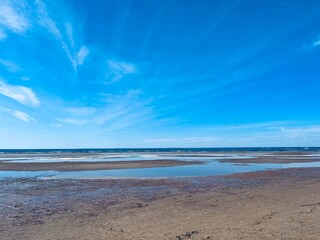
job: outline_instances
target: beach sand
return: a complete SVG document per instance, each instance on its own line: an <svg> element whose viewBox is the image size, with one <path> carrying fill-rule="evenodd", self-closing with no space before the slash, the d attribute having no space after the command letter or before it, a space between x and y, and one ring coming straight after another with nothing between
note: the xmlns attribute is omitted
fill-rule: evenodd
<svg viewBox="0 0 320 240"><path fill-rule="evenodd" d="M138 168L145 168L164 167L181 166L188 165L203 164L199 161L189 161L167 160L156 160L130 161L98 162L82 162L74 160L75 161L63 162L34 162L30 163L26 162L8 162L0 161L0 171L44 171L48 170L63 171L74 171L97 170L125 169Z"/></svg>
<svg viewBox="0 0 320 240"><path fill-rule="evenodd" d="M302 157L295 158L291 158L277 157L271 156L273 157L265 157L245 158L241 158L227 159L219 160L219 162L224 163L233 163L250 164L248 163L259 164L265 163L278 164L297 163L320 162L320 158L318 157L314 158L308 157L300 158Z"/></svg>
<svg viewBox="0 0 320 240"><path fill-rule="evenodd" d="M14 154L2 154L1 158L6 160L0 160L0 171L45 171L49 170L60 171L75 171L98 170L124 169L139 168L145 168L166 167L205 164L201 160L202 157L215 156L216 158L217 155L206 153L208 154L180 153L178 156L183 157L196 157L200 160L194 161L172 160L170 157L178 155L168 154L167 159L157 160L152 160L152 156L150 156L150 160L141 160L129 161L121 160L122 158L115 155L111 161L101 159L95 162L93 161L77 161L77 157L85 157L89 158L102 157L103 155L88 153L75 154L69 153L64 154L50 153L47 154L21 154L21 156ZM316 162L320 161L320 156L312 156L312 152L266 152L268 153L261 152L256 154L251 157L237 158L222 158L219 162L224 162L244 164L255 163L270 163L274 164L293 163L299 163ZM43 157L45 159L58 159L58 162L48 160L45 162L28 162L10 161L18 156L23 159ZM238 152L237 155L250 156L248 153ZM230 153L219 153L230 155ZM67 162L65 158L70 158Z"/></svg>
<svg viewBox="0 0 320 240"><path fill-rule="evenodd" d="M206 177L175 179L156 179L152 180L134 179L70 180L60 180L12 179L1 180L0 189L0 239L111 239L135 240L148 239L170 239L174 240L189 239L201 240L208 239L319 239L320 233L320 168L304 168L254 172L250 173L229 175L217 177Z"/></svg>

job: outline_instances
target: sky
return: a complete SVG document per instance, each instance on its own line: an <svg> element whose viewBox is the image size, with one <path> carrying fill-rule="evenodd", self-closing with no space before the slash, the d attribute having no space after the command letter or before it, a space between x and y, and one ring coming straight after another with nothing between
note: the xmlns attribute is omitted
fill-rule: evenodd
<svg viewBox="0 0 320 240"><path fill-rule="evenodd" d="M320 146L320 0L270 0L266 1L248 0L89 0L53 0L0 0L0 148L90 148L187 147Z"/></svg>

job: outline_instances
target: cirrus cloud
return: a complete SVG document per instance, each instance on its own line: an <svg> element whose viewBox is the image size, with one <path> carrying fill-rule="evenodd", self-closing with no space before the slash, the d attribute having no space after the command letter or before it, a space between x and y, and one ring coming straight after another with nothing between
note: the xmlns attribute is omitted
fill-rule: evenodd
<svg viewBox="0 0 320 240"><path fill-rule="evenodd" d="M19 111L13 111L12 110L11 115L17 119L18 119L25 122L36 122L35 119L34 119L31 117L26 113Z"/></svg>
<svg viewBox="0 0 320 240"><path fill-rule="evenodd" d="M0 64L4 66L9 72L16 72L21 71L21 67L19 66L14 62L9 60L3 59L0 58Z"/></svg>
<svg viewBox="0 0 320 240"><path fill-rule="evenodd" d="M89 121L85 119L69 118L63 118L61 119L57 119L57 121L64 123L75 125L83 125L87 123Z"/></svg>
<svg viewBox="0 0 320 240"><path fill-rule="evenodd" d="M136 66L134 64L126 62L121 62L113 60L108 60L107 63L108 68L107 72L105 76L107 80L105 83L108 84L116 83L126 76L137 72Z"/></svg>
<svg viewBox="0 0 320 240"><path fill-rule="evenodd" d="M26 106L32 107L36 107L40 106L40 102L36 95L31 88L28 88L23 86L15 85L11 85L7 84L0 79L0 94L1 94L14 100Z"/></svg>
<svg viewBox="0 0 320 240"><path fill-rule="evenodd" d="M318 40L314 42L313 42L312 46L315 47L320 46L320 39Z"/></svg>
<svg viewBox="0 0 320 240"><path fill-rule="evenodd" d="M22 34L27 31L30 27L30 23L28 19L22 14L26 12L24 11L25 5L23 1L17 1L4 0L0 1L0 40L5 39L7 35L6 32L9 31L19 34Z"/></svg>
<svg viewBox="0 0 320 240"><path fill-rule="evenodd" d="M89 49L85 46L82 46L77 54L77 63L78 65L82 65L84 62L86 58L89 54L90 53Z"/></svg>
<svg viewBox="0 0 320 240"><path fill-rule="evenodd" d="M24 122L35 122L37 121L26 113L21 111L11 109L2 107L0 107L0 111L1 111L8 114L17 119Z"/></svg>

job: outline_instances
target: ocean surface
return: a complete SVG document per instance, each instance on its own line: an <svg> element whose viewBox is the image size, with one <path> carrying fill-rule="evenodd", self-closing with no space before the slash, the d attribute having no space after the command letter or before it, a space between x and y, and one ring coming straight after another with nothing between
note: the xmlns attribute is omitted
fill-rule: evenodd
<svg viewBox="0 0 320 240"><path fill-rule="evenodd" d="M89 162L132 161L139 160L164 160L168 159L172 160L197 161L205 162L205 164L169 167L103 170L79 171L60 172L56 171L0 171L0 178L29 178L33 177L49 179L52 178L150 178L173 177L208 176L248 172L261 170L287 168L306 167L320 167L320 152L320 148L313 147L307 148L297 147L295 148L189 148L129 149L30 149L0 150L0 161L9 162L31 163L34 162L70 162L74 161ZM275 153L281 154L281 158L301 158L308 157L319 161L306 163L272 164L246 164L224 163L219 162L219 160L231 159L265 157Z"/></svg>
<svg viewBox="0 0 320 240"><path fill-rule="evenodd" d="M320 151L320 147L245 147L241 148L239 147L233 148L228 148L113 148L100 148L102 149L96 148L92 148L84 149L86 148L78 149L0 149L0 153L64 153L68 152L81 153L120 153L141 152L163 152L167 153L167 152L171 153L180 152L214 152L212 153L219 152L263 152L297 152Z"/></svg>

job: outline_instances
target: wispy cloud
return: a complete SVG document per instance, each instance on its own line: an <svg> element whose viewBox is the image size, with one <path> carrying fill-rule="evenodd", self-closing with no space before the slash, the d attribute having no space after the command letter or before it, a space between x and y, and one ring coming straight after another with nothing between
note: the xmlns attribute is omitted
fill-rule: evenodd
<svg viewBox="0 0 320 240"><path fill-rule="evenodd" d="M143 141L150 146L156 147L181 146L185 147L189 146L208 147L249 147L284 146L318 146L320 142L320 124L311 124L307 122L279 121L275 121L273 122L267 122L244 124L217 126L210 128L194 128L190 127L181 131L180 129L170 128L169 132L165 130L162 132L155 133L150 137L145 137ZM165 138L163 133L169 133Z"/></svg>
<svg viewBox="0 0 320 240"><path fill-rule="evenodd" d="M216 146L220 147L227 146L239 146L237 147L246 146L300 146L308 145L312 142L314 146L320 139L320 125L312 125L307 123L299 122L280 121L278 122L273 122L257 123L229 126L222 126L209 129L198 129L195 131L205 131L215 135L220 139Z"/></svg>
<svg viewBox="0 0 320 240"><path fill-rule="evenodd" d="M57 119L57 121L64 123L75 125L83 125L87 123L89 121L85 119L71 118L63 118L61 119Z"/></svg>
<svg viewBox="0 0 320 240"><path fill-rule="evenodd" d="M0 3L0 39L5 39L7 35L5 31L10 31L18 34L22 34L27 31L30 27L30 23L28 19L23 15L25 6L25 2L21 1L2 0Z"/></svg>
<svg viewBox="0 0 320 240"><path fill-rule="evenodd" d="M92 120L93 123L99 126L103 126L104 130L108 132L119 131L126 129L130 127L145 123L151 124L155 119L156 117L151 106L151 99L144 99L142 96L142 91L139 89L133 89L135 90L130 90L124 94L112 95L105 95L103 100L106 104L105 108L100 110Z"/></svg>
<svg viewBox="0 0 320 240"><path fill-rule="evenodd" d="M82 65L84 62L86 58L89 54L90 53L89 49L85 46L82 46L77 54L77 63L78 65Z"/></svg>
<svg viewBox="0 0 320 240"><path fill-rule="evenodd" d="M12 116L22 121L27 122L36 122L36 120L31 117L27 114L23 112L19 111L14 111L10 114L12 114Z"/></svg>
<svg viewBox="0 0 320 240"><path fill-rule="evenodd" d="M139 95L141 94L141 90L137 89L138 90L131 90L126 93L127 94L113 95L107 95L109 94L104 95L104 97L103 101L106 102L107 106L103 113L96 117L94 121L98 124L102 125L108 122L111 122L116 119L122 116L127 119L128 114L134 110L137 112L142 109L145 108L145 104L139 100Z"/></svg>
<svg viewBox="0 0 320 240"><path fill-rule="evenodd" d="M77 125L83 125L92 122L91 120L92 120L97 109L96 108L88 107L64 107L63 112L64 117L56 118L57 123L53 123L52 126L57 127L62 127L63 125L62 123L66 124Z"/></svg>
<svg viewBox="0 0 320 240"><path fill-rule="evenodd" d="M66 23L66 32L67 38L63 38L63 33L58 27L56 22L50 17L46 6L44 2L40 0L36 0L36 4L38 12L39 18L39 24L48 30L56 39L60 43L62 48L66 54L67 58L69 59L74 69L77 70L78 65L82 65L84 63L85 59L89 54L89 50L86 46L82 46L79 51L75 51L75 43L73 35L73 28L69 22Z"/></svg>
<svg viewBox="0 0 320 240"><path fill-rule="evenodd" d="M306 45L302 47L305 49L311 49L315 48L320 47L320 36L318 36L318 37L314 39L310 44L310 42Z"/></svg>
<svg viewBox="0 0 320 240"><path fill-rule="evenodd" d="M215 137L209 137L206 136L202 137L194 137L176 138L158 138L146 139L143 141L150 143L177 143L181 144L188 143L197 143L212 142L217 141L221 138Z"/></svg>
<svg viewBox="0 0 320 240"><path fill-rule="evenodd" d="M21 111L9 109L8 108L0 107L0 111L4 112L21 121L26 122L36 122L36 120L28 115L27 113Z"/></svg>
<svg viewBox="0 0 320 240"><path fill-rule="evenodd" d="M95 108L87 107L68 107L66 111L70 114L76 116L86 116L93 115L96 111L96 109Z"/></svg>
<svg viewBox="0 0 320 240"><path fill-rule="evenodd" d="M21 67L19 66L14 62L9 60L1 59L0 60L0 64L4 66L8 71L12 72L16 72L21 71Z"/></svg>
<svg viewBox="0 0 320 240"><path fill-rule="evenodd" d="M282 127L279 129L282 136L289 138L293 138L314 137L320 137L320 126L318 125L310 125L312 126L293 127Z"/></svg>
<svg viewBox="0 0 320 240"><path fill-rule="evenodd" d="M64 40L61 32L57 26L56 22L49 16L45 3L40 0L36 0L36 4L39 16L39 24L45 28L51 33L53 34L55 38L59 41L61 45L72 65L74 69L76 69L77 63L67 44Z"/></svg>
<svg viewBox="0 0 320 240"><path fill-rule="evenodd" d="M222 126L216 129L224 130L223 131L229 130L233 130L250 129L270 129L279 128L286 125L291 124L293 123L289 121L273 121L269 122L265 122L253 123L245 124L229 125Z"/></svg>
<svg viewBox="0 0 320 240"><path fill-rule="evenodd" d="M118 82L120 80L126 76L132 74L137 73L137 70L135 65L131 63L115 61L116 60L108 60L107 63L107 68L108 66L107 72L105 76L107 80L105 83L109 84Z"/></svg>
<svg viewBox="0 0 320 240"><path fill-rule="evenodd" d="M19 78L24 81L29 81L30 79L30 78L26 76L23 76Z"/></svg>
<svg viewBox="0 0 320 240"><path fill-rule="evenodd" d="M75 43L73 35L73 29L72 25L68 22L65 24L66 28L66 34L67 32L68 39L72 47L75 47Z"/></svg>
<svg viewBox="0 0 320 240"><path fill-rule="evenodd" d="M315 47L316 47L320 46L320 39L316 40L318 41L313 42L312 46Z"/></svg>
<svg viewBox="0 0 320 240"><path fill-rule="evenodd" d="M38 107L40 104L40 102L36 95L31 88L28 88L23 86L15 85L11 85L7 84L0 79L0 94L1 94L10 98L24 105L31 107Z"/></svg>
<svg viewBox="0 0 320 240"><path fill-rule="evenodd" d="M54 123L50 125L55 128L59 128L63 127L63 124L59 123Z"/></svg>
<svg viewBox="0 0 320 240"><path fill-rule="evenodd" d="M56 113L54 118L55 120L54 124L60 124L83 125L87 124L95 128L101 129L105 132L119 131L141 123L151 123L156 118L150 105L151 99L146 99L142 96L143 92L139 89L132 89L120 94L101 94L99 100L100 104L96 107L86 106L76 106L74 102L62 102L59 104L55 104L54 108Z"/></svg>
<svg viewBox="0 0 320 240"><path fill-rule="evenodd" d="M0 40L4 40L7 36L5 32L3 32L5 31L0 28Z"/></svg>

